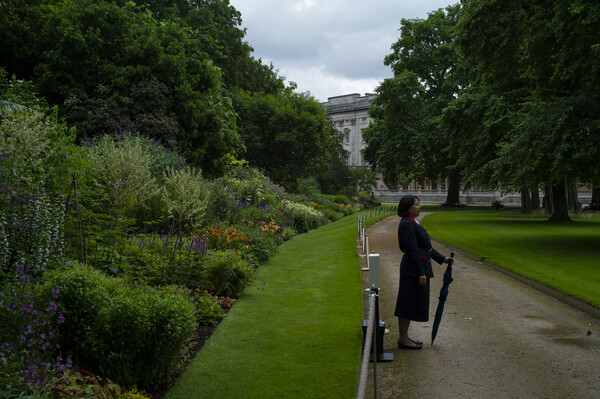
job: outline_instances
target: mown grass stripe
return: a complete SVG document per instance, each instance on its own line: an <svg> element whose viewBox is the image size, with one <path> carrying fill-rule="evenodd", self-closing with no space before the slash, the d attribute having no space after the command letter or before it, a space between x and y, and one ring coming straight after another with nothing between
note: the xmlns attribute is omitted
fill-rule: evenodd
<svg viewBox="0 0 600 399"><path fill-rule="evenodd" d="M596 306L600 306L600 219L575 218L573 223L552 224L538 217L526 217L514 215L509 212L450 212L433 214L426 217L423 222L430 235L474 255L487 258L490 262L559 290Z"/></svg>
<svg viewBox="0 0 600 399"><path fill-rule="evenodd" d="M202 398L329 398L347 398L355 396L361 352L362 294L360 268L355 246L356 214L294 238L281 246L277 255L260 267L257 282L247 289L168 395L167 399Z"/></svg>

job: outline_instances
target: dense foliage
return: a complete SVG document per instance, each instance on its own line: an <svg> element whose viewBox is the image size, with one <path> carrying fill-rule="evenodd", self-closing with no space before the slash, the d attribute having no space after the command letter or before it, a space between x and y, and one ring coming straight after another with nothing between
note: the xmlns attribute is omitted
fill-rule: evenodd
<svg viewBox="0 0 600 399"><path fill-rule="evenodd" d="M12 79L4 81L2 97L11 103L20 97L26 106L3 108L0 124L0 365L0 381L3 396L13 397L32 392L41 397L101 391L112 397L146 397L132 387L151 391L168 382L183 366L182 356L191 344L195 327L215 325L248 285L252 284L258 267L276 252L278 245L295 236L372 204L368 196L352 198L320 194L316 179L307 177L302 193L294 197L257 170L242 164L230 165L222 178L208 179L199 167L190 166L185 156L146 136L124 132L97 136L77 144L74 133L52 108L37 99L32 85Z"/></svg>
<svg viewBox="0 0 600 399"><path fill-rule="evenodd" d="M320 105L311 96L293 93L293 81L288 88L272 66L252 57L252 48L244 39L241 15L227 0L180 1L171 2L151 1L139 5L131 1L53 0L22 1L11 0L0 4L1 67L18 78L31 81L43 98L53 105L70 126L75 125L79 141L121 131L138 134L166 144L182 153L189 164L202 170L206 177L220 177L236 159L246 159L252 166L260 168L275 182L293 190L297 179L313 175L319 182L321 191L331 193L347 187L350 181L346 168L341 168L343 156L339 140ZM25 105L18 96L5 105L16 106ZM310 169L298 168L298 164L314 166Z"/></svg>

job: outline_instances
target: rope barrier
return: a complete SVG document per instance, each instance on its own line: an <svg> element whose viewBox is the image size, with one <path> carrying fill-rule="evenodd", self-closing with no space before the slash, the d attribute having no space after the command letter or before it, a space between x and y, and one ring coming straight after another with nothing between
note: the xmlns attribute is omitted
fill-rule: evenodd
<svg viewBox="0 0 600 399"><path fill-rule="evenodd" d="M374 290L372 290L369 299L369 304L368 323L363 354L361 366L357 399L364 399L366 393L366 389L368 374L368 369L370 360L373 337L375 322L375 309L376 299Z"/></svg>

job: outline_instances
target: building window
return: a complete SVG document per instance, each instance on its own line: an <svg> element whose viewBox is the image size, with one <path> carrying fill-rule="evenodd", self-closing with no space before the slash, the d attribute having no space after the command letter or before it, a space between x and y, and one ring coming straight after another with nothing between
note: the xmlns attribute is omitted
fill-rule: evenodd
<svg viewBox="0 0 600 399"><path fill-rule="evenodd" d="M350 158L349 154L346 158L346 166L349 166L350 164Z"/></svg>
<svg viewBox="0 0 600 399"><path fill-rule="evenodd" d="M350 143L350 134L351 130L347 128L344 130L345 136L345 141L346 143Z"/></svg>

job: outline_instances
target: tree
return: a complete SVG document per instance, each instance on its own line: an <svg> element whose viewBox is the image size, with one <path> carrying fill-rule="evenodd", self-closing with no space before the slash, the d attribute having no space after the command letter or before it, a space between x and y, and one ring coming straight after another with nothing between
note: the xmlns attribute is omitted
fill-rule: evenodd
<svg viewBox="0 0 600 399"><path fill-rule="evenodd" d="M276 95L238 91L235 100L239 115L239 130L247 149L245 156L250 165L261 170L274 182L281 185L290 191L294 191L298 180L303 178L314 177L321 185L321 190L326 191L338 189L331 180L331 172L341 178L338 184L342 187L348 183L349 176L343 163L341 137L335 128L331 125L323 108L315 99L307 94L294 93L289 89L281 94Z"/></svg>
<svg viewBox="0 0 600 399"><path fill-rule="evenodd" d="M553 221L569 220L565 184L575 179L592 183L598 180L598 155L600 140L598 115L600 79L597 54L600 41L600 9L597 4L581 1L572 2L535 0L524 2L516 1L475 0L464 3L458 38L461 51L472 68L471 83L461 102L464 115L471 115L469 120L482 122L465 135L466 146L461 149L464 157L472 157L473 152L488 156L476 157L470 170L483 169L489 180L497 182L510 189L537 189L539 182L553 187Z"/></svg>
<svg viewBox="0 0 600 399"><path fill-rule="evenodd" d="M409 181L419 176L418 169L425 150L419 141L419 133L425 112L422 97L420 93L423 89L416 75L411 72L404 72L398 76L384 80L378 88L378 94L369 113L373 121L365 131L363 136L366 146L363 153L366 161L375 168L383 171L385 180L393 184Z"/></svg>
<svg viewBox="0 0 600 399"><path fill-rule="evenodd" d="M433 181L449 176L457 177L452 167L456 162L455 151L451 150L452 137L442 130L441 119L442 112L455 97L465 82L459 55L454 45L455 29L459 16L460 5L453 5L430 13L426 20L418 19L402 20L401 35L397 42L392 45L393 52L385 58L384 63L392 68L395 78L386 79L378 89L378 95L371 115L375 122L365 135L367 146L365 156L370 163L381 168L388 181L399 180L403 181L423 178ZM453 203L458 201L458 180L450 179L448 202L456 193Z"/></svg>
<svg viewBox="0 0 600 399"><path fill-rule="evenodd" d="M35 82L41 95L52 105L59 105L68 122L85 124L85 117L98 116L94 111L107 105L114 106L113 112L106 112L106 118L99 126L112 126L113 122L126 124L132 119L138 121L153 115L166 129L156 129L151 135L161 134L165 141L175 142L193 164L199 165L208 176L222 173L225 165L243 150L243 144L235 128L235 113L221 83L222 73L204 50L203 44L211 40L191 28L168 7L163 8L159 14L164 20L158 21L147 7L128 2L116 3L105 1L80 0L76 1L39 1L30 7L17 0L9 4L9 23L0 27L0 34L10 38L2 48L2 58L8 60L7 71ZM140 97L140 88L153 85L160 90L155 92L158 102L137 100L148 98L148 91ZM132 127L140 130L148 125L141 123ZM87 124L96 126L97 119ZM35 34L29 30L35 26ZM177 130L174 139L170 136Z"/></svg>

